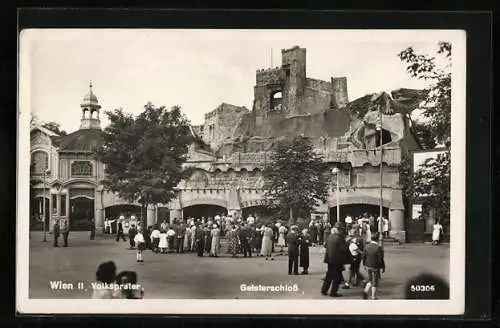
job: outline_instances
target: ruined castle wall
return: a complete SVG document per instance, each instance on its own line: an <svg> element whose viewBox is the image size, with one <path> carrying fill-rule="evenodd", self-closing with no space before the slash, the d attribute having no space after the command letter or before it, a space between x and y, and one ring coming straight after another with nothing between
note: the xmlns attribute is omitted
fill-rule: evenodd
<svg viewBox="0 0 500 328"><path fill-rule="evenodd" d="M204 134L204 140L211 148L215 150L219 148L223 141L231 137L235 128L235 125L239 124L240 120L246 114L250 111L244 107L240 107L224 103L211 112L205 115Z"/></svg>

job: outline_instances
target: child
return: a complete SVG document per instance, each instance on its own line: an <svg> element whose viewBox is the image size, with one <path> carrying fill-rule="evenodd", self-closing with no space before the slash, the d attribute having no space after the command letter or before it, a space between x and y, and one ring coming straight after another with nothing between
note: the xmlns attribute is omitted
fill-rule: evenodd
<svg viewBox="0 0 500 328"><path fill-rule="evenodd" d="M168 248L167 235L166 231L162 229L160 232L159 239L160 237L159 244L160 251L163 255L164 254L166 253Z"/></svg>
<svg viewBox="0 0 500 328"><path fill-rule="evenodd" d="M368 298L368 293L371 287L371 299L377 299L376 295L376 291L380 278L380 271L385 272L384 252L382 247L378 245L377 241L378 239L378 233L373 233L371 240L365 247L363 258L363 265L367 268L368 274L368 282L365 287L363 294L363 298L366 299Z"/></svg>
<svg viewBox="0 0 500 328"><path fill-rule="evenodd" d="M141 225L138 229L136 234L134 238L134 241L137 248L137 262L144 262L142 259L142 255L143 251L145 248L145 240L143 234L143 229Z"/></svg>

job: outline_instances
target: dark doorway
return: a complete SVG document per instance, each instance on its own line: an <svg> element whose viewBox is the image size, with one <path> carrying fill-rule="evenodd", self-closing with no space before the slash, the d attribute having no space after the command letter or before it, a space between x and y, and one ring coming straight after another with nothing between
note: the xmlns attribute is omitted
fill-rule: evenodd
<svg viewBox="0 0 500 328"><path fill-rule="evenodd" d="M203 217L207 218L210 217L214 218L217 215L227 215L227 209L223 207L215 205L208 205L202 204L204 205L196 205L185 207L183 210L183 218L185 219L191 217L196 219L200 219Z"/></svg>
<svg viewBox="0 0 500 328"><path fill-rule="evenodd" d="M69 216L70 230L77 231L85 231L89 229L90 220L94 217L95 213L94 208L94 200L86 197L77 197L70 200L70 214Z"/></svg>
<svg viewBox="0 0 500 328"><path fill-rule="evenodd" d="M30 230L43 230L43 222L42 218L43 206L43 198L41 197L31 198L30 205ZM49 231L50 209L50 205L49 198L45 198L45 218L46 230Z"/></svg>
<svg viewBox="0 0 500 328"><path fill-rule="evenodd" d="M276 218L276 211L273 211L273 210L261 205L257 205L259 206L253 206L244 208L242 211L242 215L245 220L250 214L254 217L258 216L257 217L259 218L259 222L265 223L269 222L274 218Z"/></svg>
<svg viewBox="0 0 500 328"><path fill-rule="evenodd" d="M364 212L368 214L368 216L373 215L376 219L379 215L380 207L376 205L364 204L348 204L340 206L340 217L342 222L348 214L354 219L354 218L363 216ZM330 208L330 224L337 222L337 207L335 206ZM388 208L383 207L383 216L388 219Z"/></svg>

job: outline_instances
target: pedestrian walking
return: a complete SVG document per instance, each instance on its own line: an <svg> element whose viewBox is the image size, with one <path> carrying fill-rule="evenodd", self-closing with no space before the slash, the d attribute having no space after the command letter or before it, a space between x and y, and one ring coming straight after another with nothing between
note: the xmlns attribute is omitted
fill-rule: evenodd
<svg viewBox="0 0 500 328"><path fill-rule="evenodd" d="M59 247L58 245L58 241L60 233L60 228L58 219L56 219L54 220L53 231L53 239L54 237L53 243L53 247Z"/></svg>
<svg viewBox="0 0 500 328"><path fill-rule="evenodd" d="M432 242L433 245L438 245L441 241L443 230L443 226L441 225L439 220L436 220L435 224L433 225Z"/></svg>
<svg viewBox="0 0 500 328"><path fill-rule="evenodd" d="M90 221L90 240L94 240L95 238L96 227L95 223L95 219L93 217Z"/></svg>
<svg viewBox="0 0 500 328"><path fill-rule="evenodd" d="M366 299L368 298L370 289L371 289L371 299L377 299L376 294L381 275L381 270L383 274L385 270L384 252L382 247L377 242L379 237L378 233L374 233L371 242L366 245L363 257L363 265L366 269L368 273L368 281L365 287L363 294L363 298Z"/></svg>
<svg viewBox="0 0 500 328"><path fill-rule="evenodd" d="M324 262L328 265L327 270L320 293L324 295L328 295L328 291L330 290L329 296L334 297L343 296L337 292L342 279L342 272L344 265L346 262L346 255L347 249L342 229L342 224L338 221L334 226L332 234L328 238L326 245L326 250Z"/></svg>

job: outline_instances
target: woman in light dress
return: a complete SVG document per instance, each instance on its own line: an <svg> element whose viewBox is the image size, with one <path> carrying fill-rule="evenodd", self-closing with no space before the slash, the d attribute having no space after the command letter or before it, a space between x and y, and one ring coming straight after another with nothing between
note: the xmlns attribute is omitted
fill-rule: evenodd
<svg viewBox="0 0 500 328"><path fill-rule="evenodd" d="M160 240L159 241L159 248L161 253L164 254L167 252L168 246L167 235L166 231L162 229L159 236Z"/></svg>
<svg viewBox="0 0 500 328"><path fill-rule="evenodd" d="M213 257L219 257L220 251L220 230L217 225L218 224L214 224L211 233L211 239L210 256Z"/></svg>
<svg viewBox="0 0 500 328"><path fill-rule="evenodd" d="M280 255L283 255L283 250L286 245L285 234L287 233L288 229L283 225L282 224L279 228L278 246L280 247Z"/></svg>
<svg viewBox="0 0 500 328"><path fill-rule="evenodd" d="M273 233L272 224L268 224L268 225L264 227L261 229L263 234L261 249L261 256L265 256L267 261L268 259L275 260L272 256L272 246L273 240L272 242L273 237Z"/></svg>
<svg viewBox="0 0 500 328"><path fill-rule="evenodd" d="M436 222L433 226L432 243L433 245L437 245L440 243L442 234L443 232L443 226L441 225L439 220L436 220Z"/></svg>

